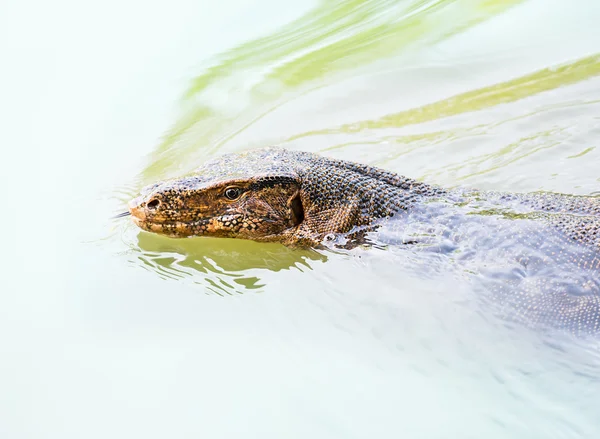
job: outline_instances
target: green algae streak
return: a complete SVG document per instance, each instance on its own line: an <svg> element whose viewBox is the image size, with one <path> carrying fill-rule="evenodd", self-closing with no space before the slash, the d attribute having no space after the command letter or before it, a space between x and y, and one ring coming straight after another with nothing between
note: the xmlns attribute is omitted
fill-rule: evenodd
<svg viewBox="0 0 600 439"><path fill-rule="evenodd" d="M336 82L358 66L364 66L382 59L391 58L435 44L505 12L523 0L450 0L400 2L387 0L324 1L304 16L284 26L276 32L243 44L207 61L205 70L191 81L191 85L184 93L182 114L151 156L149 165L142 174L144 182L168 175L181 167L181 163L195 163L221 148L231 137L284 102L308 90ZM215 94L235 96L236 106L225 110L216 107L211 99ZM428 117L443 117L447 108L443 105L424 110ZM537 88L532 84L531 93Z"/></svg>

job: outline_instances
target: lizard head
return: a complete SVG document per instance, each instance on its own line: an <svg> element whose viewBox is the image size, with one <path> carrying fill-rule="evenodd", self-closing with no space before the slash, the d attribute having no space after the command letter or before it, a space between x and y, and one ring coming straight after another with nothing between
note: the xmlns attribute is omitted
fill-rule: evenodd
<svg viewBox="0 0 600 439"><path fill-rule="evenodd" d="M300 193L300 180L287 163L277 162L276 150L267 150L257 154L231 154L207 163L190 176L155 184L142 189L140 196L129 202L129 210L136 225L145 230L173 237L206 236L240 238L256 240L280 240L282 235L291 234L305 218Z"/></svg>

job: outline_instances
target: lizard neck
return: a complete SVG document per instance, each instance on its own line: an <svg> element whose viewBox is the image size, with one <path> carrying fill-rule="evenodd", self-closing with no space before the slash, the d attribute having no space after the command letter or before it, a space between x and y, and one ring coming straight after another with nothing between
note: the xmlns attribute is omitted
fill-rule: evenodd
<svg viewBox="0 0 600 439"><path fill-rule="evenodd" d="M447 192L437 187L418 182L412 179L374 167L338 160L317 157L307 163L298 172L301 182L300 194L304 215L304 219L295 236L320 241L328 234L346 233L357 227L370 225L379 220L410 209L414 205L426 199L444 196Z"/></svg>

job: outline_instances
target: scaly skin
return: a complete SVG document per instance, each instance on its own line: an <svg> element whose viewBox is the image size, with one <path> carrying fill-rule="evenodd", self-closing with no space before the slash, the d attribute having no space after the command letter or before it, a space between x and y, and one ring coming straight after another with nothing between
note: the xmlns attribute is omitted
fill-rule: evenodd
<svg viewBox="0 0 600 439"><path fill-rule="evenodd" d="M143 189L141 196L131 201L129 207L135 223L144 230L175 237L198 236L203 235L280 242L287 245L318 246L326 236L348 232L357 227L370 225L376 220L392 216L400 210L405 210L422 198L440 196L448 192L410 179L368 166L325 158L311 153L290 151L277 148L268 148L245 153L225 155L207 163L195 171L192 176L157 184ZM225 191L232 188L239 191L239 197L228 199Z"/></svg>
<svg viewBox="0 0 600 439"><path fill-rule="evenodd" d="M129 203L130 212L136 224L145 230L173 237L210 236L250 239L258 241L275 241L290 245L318 246L327 235L346 233L361 226L368 226L398 213L409 211L413 205L438 200L459 204L472 203L479 198L485 197L489 208L516 208L532 217L537 216L554 225L577 241L600 247L600 199L593 197L580 197L556 194L514 194L450 191L416 181L375 167L322 157L315 154L275 148L267 148L243 153L224 155L203 165L190 176L153 185L143 189L141 195ZM232 199L226 197L226 189L236 189L240 194Z"/></svg>
<svg viewBox="0 0 600 439"><path fill-rule="evenodd" d="M129 206L134 222L145 230L174 237L213 236L278 242L290 246L319 246L330 238L345 237L345 247L351 247L371 236L370 232L378 228L394 232L398 236L391 241L415 249L445 253L468 271L484 273L495 265L495 271L486 279L502 306L509 306L528 323L558 323L572 332L600 331L600 198L545 193L517 194L444 189L422 183L375 167L277 148L268 148L237 154L229 154L208 162L189 176L148 186ZM502 283L495 282L502 269L506 269Z"/></svg>

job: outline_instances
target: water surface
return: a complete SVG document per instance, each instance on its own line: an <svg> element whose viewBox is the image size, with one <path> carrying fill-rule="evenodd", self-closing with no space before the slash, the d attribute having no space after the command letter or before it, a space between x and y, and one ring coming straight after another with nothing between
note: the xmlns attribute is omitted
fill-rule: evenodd
<svg viewBox="0 0 600 439"><path fill-rule="evenodd" d="M549 339L533 331L504 325L472 304L473 286L443 271L421 274L406 256L386 249L345 253L290 250L280 245L216 239L173 240L141 232L126 220L109 220L145 184L185 173L216 154L275 144L372 164L436 184L511 191L545 190L581 194L599 193L600 83L600 7L597 1L371 0L284 3L269 1L226 0L213 5L182 0L161 5L131 0L94 5L64 0L51 3L10 1L0 5L0 42L8 69L0 73L4 199L3 279L0 296L0 436L9 438L226 437L592 438L600 436L600 346L597 340Z"/></svg>

